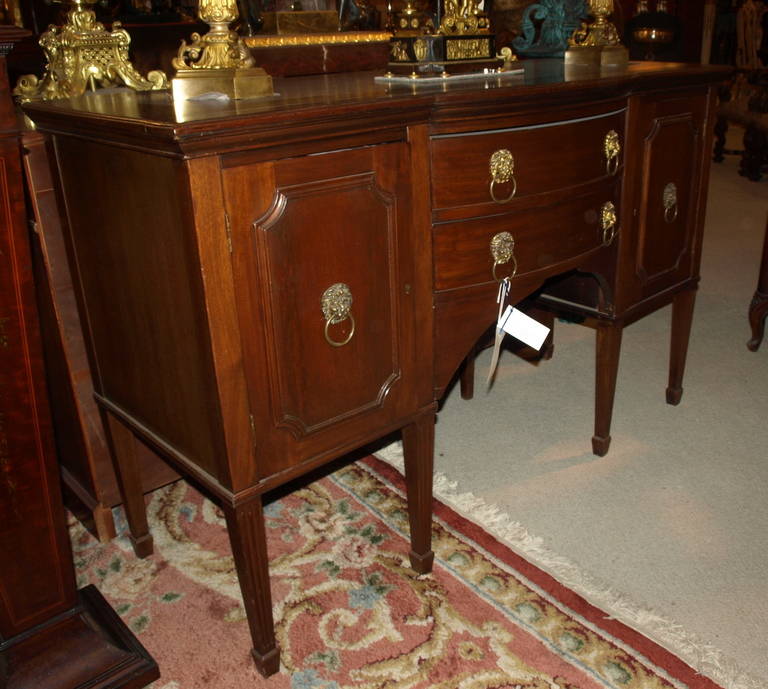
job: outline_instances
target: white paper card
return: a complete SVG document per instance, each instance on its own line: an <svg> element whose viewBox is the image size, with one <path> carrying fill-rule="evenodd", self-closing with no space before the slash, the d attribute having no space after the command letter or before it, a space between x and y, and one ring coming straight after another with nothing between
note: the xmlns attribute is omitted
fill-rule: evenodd
<svg viewBox="0 0 768 689"><path fill-rule="evenodd" d="M550 331L548 327L531 318L521 311L514 308L510 305L505 310L499 321L499 326L506 332L527 345L539 351Z"/></svg>

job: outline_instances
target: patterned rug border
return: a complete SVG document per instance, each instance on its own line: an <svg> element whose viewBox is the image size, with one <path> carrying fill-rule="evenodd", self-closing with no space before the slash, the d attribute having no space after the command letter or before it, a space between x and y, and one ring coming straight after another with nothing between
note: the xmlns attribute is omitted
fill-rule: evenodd
<svg viewBox="0 0 768 689"><path fill-rule="evenodd" d="M527 567L534 575L530 579L597 626L645 653L637 644L652 644L647 656L655 664L674 673L677 666L688 673L690 687L705 689L763 689L764 684L745 671L718 649L687 631L682 626L647 607L638 604L597 577L584 571L571 561L550 551L540 538L532 536L523 526L513 520L497 506L488 503L469 492L459 492L457 483L436 471L434 479L435 514L446 522L444 515L445 507L461 519L471 538L480 532L489 542L490 547L482 540L476 541L494 555L493 548L501 548L508 558L520 564L522 574L529 577ZM404 491L402 450L399 441L374 451L373 456L365 461L369 467L400 489ZM538 583L536 577L541 577L545 585Z"/></svg>

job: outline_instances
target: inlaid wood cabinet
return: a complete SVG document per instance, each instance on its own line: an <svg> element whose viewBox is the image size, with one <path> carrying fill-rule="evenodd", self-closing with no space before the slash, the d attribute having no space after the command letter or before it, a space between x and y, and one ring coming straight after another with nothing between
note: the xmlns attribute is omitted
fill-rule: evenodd
<svg viewBox="0 0 768 689"><path fill-rule="evenodd" d="M564 73L562 61L531 61L519 77L423 88L382 84L366 73L278 80L276 98L226 103L172 101L166 93L93 93L78 99L26 105L27 112L53 143L55 171L66 207L64 227L93 370L95 396L109 428L136 553L152 551L137 465L137 442L145 442L219 501L225 513L251 631L254 659L264 675L278 671L279 659L273 628L262 506L264 493L377 438L399 429L403 437L411 533L410 563L417 572L429 571L432 459L436 404L477 340L496 319L498 281L508 277L512 303L550 288L566 290L549 301L587 310L598 322L598 417L607 435L622 325L672 299L679 315L673 328L681 376L689 308L697 276L706 179L705 151L712 122L712 91L724 70L690 66L632 65L624 71ZM600 289L593 303L590 290L561 279L590 274Z"/></svg>

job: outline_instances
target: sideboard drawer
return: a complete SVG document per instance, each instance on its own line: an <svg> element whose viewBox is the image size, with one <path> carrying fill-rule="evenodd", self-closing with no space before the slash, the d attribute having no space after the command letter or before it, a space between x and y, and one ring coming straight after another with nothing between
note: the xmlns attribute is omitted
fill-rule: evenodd
<svg viewBox="0 0 768 689"><path fill-rule="evenodd" d="M554 274L569 268L561 265L603 245L614 244L619 233L617 200L619 186L600 185L586 194L551 206L534 208L512 214L439 225L434 229L433 240L435 289L439 291L459 288L488 282L508 276L522 276L538 271ZM615 222L611 224L611 208Z"/></svg>
<svg viewBox="0 0 768 689"><path fill-rule="evenodd" d="M474 207L475 215L491 214L507 207L514 199L570 187L599 179L618 175L623 156L621 152L624 142L624 109L595 116L537 125L487 131L433 136L431 140L432 192L432 207L436 210L469 206Z"/></svg>

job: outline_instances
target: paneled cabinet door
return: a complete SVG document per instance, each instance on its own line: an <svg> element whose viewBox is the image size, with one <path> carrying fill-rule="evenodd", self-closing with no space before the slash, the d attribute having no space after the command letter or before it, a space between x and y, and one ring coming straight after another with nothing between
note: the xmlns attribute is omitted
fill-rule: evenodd
<svg viewBox="0 0 768 689"><path fill-rule="evenodd" d="M333 449L341 432L362 437L414 410L408 408L409 369L413 366L413 258L408 250L407 176L401 168L405 146L390 144L234 167L225 170L225 185L234 245L233 256L239 291L241 321L254 422L260 476L268 476L310 456Z"/></svg>
<svg viewBox="0 0 768 689"><path fill-rule="evenodd" d="M696 261L700 240L700 230L697 226L698 203L701 197L702 163L707 95L704 90L689 94L640 100L636 118L638 136L636 153L642 161L635 202L634 242L636 242L633 299L638 302L693 276L698 269Z"/></svg>

